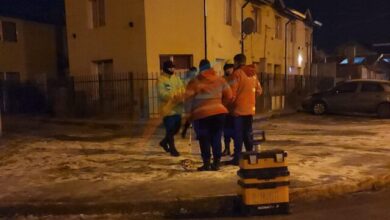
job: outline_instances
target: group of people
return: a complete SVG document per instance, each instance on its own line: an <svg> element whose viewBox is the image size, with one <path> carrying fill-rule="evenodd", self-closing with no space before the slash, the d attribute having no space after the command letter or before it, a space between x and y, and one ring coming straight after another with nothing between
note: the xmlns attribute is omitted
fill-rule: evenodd
<svg viewBox="0 0 390 220"><path fill-rule="evenodd" d="M185 124L181 135L185 137L186 129L192 124L199 142L203 164L198 170L200 171L219 170L222 155L230 155L230 144L232 139L234 143L233 159L228 163L232 165L238 165L241 152L244 144L246 151L253 151L252 134L252 129L253 117L256 111L255 106L256 95L261 95L262 89L257 78L256 69L254 65L246 65L246 58L244 54L239 54L234 57L234 64L224 64L224 77L218 75L212 67L209 61L205 59L200 61L199 70L193 67L189 71L186 75L185 81L175 75L174 62L168 61L163 64L163 72L158 80L158 89L161 108L161 112L163 116L163 122L166 132L165 136L159 144L165 151L173 156L178 156L180 155L175 146L174 136L179 132L182 122L182 114L184 108L185 110ZM224 137L225 148L222 152L222 134ZM213 156L213 160L211 163L211 151Z"/></svg>

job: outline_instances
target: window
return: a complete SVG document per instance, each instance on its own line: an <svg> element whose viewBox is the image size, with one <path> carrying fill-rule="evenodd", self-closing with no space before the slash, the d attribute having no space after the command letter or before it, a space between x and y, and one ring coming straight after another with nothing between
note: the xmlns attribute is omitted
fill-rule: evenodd
<svg viewBox="0 0 390 220"><path fill-rule="evenodd" d="M354 60L354 64L360 64L364 62L365 58L363 57L355 57Z"/></svg>
<svg viewBox="0 0 390 220"><path fill-rule="evenodd" d="M105 19L105 0L88 0L90 1L91 13L92 19L91 17L92 27L94 28L101 27L105 25L106 24Z"/></svg>
<svg viewBox="0 0 390 220"><path fill-rule="evenodd" d="M231 26L232 24L232 23L233 18L232 20L233 9L232 11L233 7L233 0L225 0L225 24Z"/></svg>
<svg viewBox="0 0 390 220"><path fill-rule="evenodd" d="M291 24L290 39L291 42L296 42L296 22L292 22Z"/></svg>
<svg viewBox="0 0 390 220"><path fill-rule="evenodd" d="M20 73L18 72L6 72L5 75L7 81L18 82L20 81Z"/></svg>
<svg viewBox="0 0 390 220"><path fill-rule="evenodd" d="M342 93L354 93L356 91L358 84L356 83L345 83L337 87L335 88L337 89L335 89L337 93L341 94Z"/></svg>
<svg viewBox="0 0 390 220"><path fill-rule="evenodd" d="M2 80L13 82L19 82L20 80L20 73L18 72L7 72L1 73L0 71L0 81L4 81Z"/></svg>
<svg viewBox="0 0 390 220"><path fill-rule="evenodd" d="M113 60L100 60L98 61L93 61L94 66L96 75L97 74L100 74L104 76L104 78L107 78L113 74Z"/></svg>
<svg viewBox="0 0 390 220"><path fill-rule="evenodd" d="M275 38L278 39L282 39L282 18L280 16L276 16L275 19Z"/></svg>
<svg viewBox="0 0 390 220"><path fill-rule="evenodd" d="M192 67L193 63L193 55L160 55L160 68L162 71L163 63L169 60L173 61L175 65L175 69L178 71L187 70Z"/></svg>
<svg viewBox="0 0 390 220"><path fill-rule="evenodd" d="M340 64L345 65L349 63L348 60L349 59L345 59L341 61Z"/></svg>
<svg viewBox="0 0 390 220"><path fill-rule="evenodd" d="M362 85L361 92L383 92L384 90L384 89L380 84L376 83L363 83Z"/></svg>
<svg viewBox="0 0 390 220"><path fill-rule="evenodd" d="M261 33L262 18L261 17L261 9L256 7L254 7L254 11L252 12L254 12L255 28L255 32L257 33Z"/></svg>
<svg viewBox="0 0 390 220"><path fill-rule="evenodd" d="M3 21L1 23L1 32L3 41L10 42L17 42L17 31L16 24L15 22Z"/></svg>

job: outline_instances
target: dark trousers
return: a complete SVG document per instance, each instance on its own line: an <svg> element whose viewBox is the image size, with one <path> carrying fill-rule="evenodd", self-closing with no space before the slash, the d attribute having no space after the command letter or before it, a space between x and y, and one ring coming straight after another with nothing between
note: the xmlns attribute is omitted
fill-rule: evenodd
<svg viewBox="0 0 390 220"><path fill-rule="evenodd" d="M181 134L183 138L186 136L187 131L191 124L191 122L187 120L184 125L183 127L182 134Z"/></svg>
<svg viewBox="0 0 390 220"><path fill-rule="evenodd" d="M218 114L220 115L215 115L194 121L194 125L197 136L200 146L201 154L203 161L209 161L211 158L211 146L214 160L220 160L222 153L222 146L221 141L224 124L225 118L225 114Z"/></svg>
<svg viewBox="0 0 390 220"><path fill-rule="evenodd" d="M224 130L223 129L224 137L225 149L229 149L231 140L234 138L234 117L232 115L228 114L225 119Z"/></svg>
<svg viewBox="0 0 390 220"><path fill-rule="evenodd" d="M168 144L169 147L172 151L172 149L176 149L175 146L174 140L174 136L179 132L181 124L181 115L174 115L170 116L167 116L163 118L163 122L166 132L166 134L163 140L162 141L163 144Z"/></svg>
<svg viewBox="0 0 390 220"><path fill-rule="evenodd" d="M235 116L233 120L234 122L234 132L235 130L234 137L234 160L238 160L242 151L242 146L244 143L246 151L252 151L253 149L252 130L253 118L252 114L248 116Z"/></svg>

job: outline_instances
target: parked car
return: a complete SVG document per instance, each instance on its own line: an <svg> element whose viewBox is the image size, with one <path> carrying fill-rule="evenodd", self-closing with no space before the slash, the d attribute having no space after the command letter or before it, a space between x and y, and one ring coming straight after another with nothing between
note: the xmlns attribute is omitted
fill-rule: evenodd
<svg viewBox="0 0 390 220"><path fill-rule="evenodd" d="M349 80L351 81L346 81L327 91L323 92L315 93L309 96L303 101L302 106L304 110L309 111L316 115L321 115L327 113L373 113L382 118L390 118L390 81L372 80Z"/></svg>

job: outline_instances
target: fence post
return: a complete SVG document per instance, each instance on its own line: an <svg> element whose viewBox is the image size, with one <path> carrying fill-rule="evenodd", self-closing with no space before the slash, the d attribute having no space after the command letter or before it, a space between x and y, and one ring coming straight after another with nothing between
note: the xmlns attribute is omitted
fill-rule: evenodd
<svg viewBox="0 0 390 220"><path fill-rule="evenodd" d="M99 102L100 112L103 113L104 113L104 90L103 79L102 74L98 74L98 78L99 94Z"/></svg>
<svg viewBox="0 0 390 220"><path fill-rule="evenodd" d="M68 79L68 98L67 102L68 106L72 106L72 109L69 110L68 114L74 116L75 114L75 108L76 104L75 99L76 101L75 88L75 81L73 76L70 76Z"/></svg>
<svg viewBox="0 0 390 220"><path fill-rule="evenodd" d="M132 72L128 72L128 78L129 100L129 109L130 117L134 118L134 99L135 101L134 92L134 81L133 74Z"/></svg>
<svg viewBox="0 0 390 220"><path fill-rule="evenodd" d="M2 112L0 108L0 138L2 137L2 125L3 127L2 118L2 113L1 112Z"/></svg>

